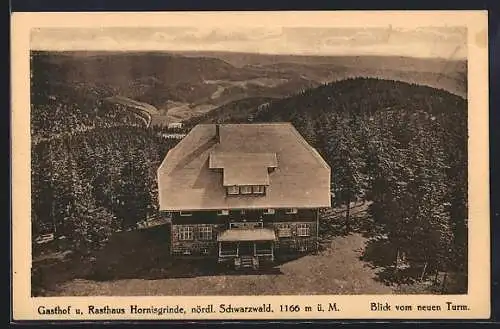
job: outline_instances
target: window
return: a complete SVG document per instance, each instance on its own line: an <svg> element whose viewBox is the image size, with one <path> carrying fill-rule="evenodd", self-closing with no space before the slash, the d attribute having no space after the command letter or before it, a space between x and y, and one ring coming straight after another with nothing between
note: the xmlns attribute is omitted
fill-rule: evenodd
<svg viewBox="0 0 500 329"><path fill-rule="evenodd" d="M239 194L239 187L237 186L229 186L227 189L228 194L231 195L235 195Z"/></svg>
<svg viewBox="0 0 500 329"><path fill-rule="evenodd" d="M296 208L289 208L291 209L286 209L285 213L288 214L296 214L298 212Z"/></svg>
<svg viewBox="0 0 500 329"><path fill-rule="evenodd" d="M192 213L190 212L184 211L180 211L180 216L192 216Z"/></svg>
<svg viewBox="0 0 500 329"><path fill-rule="evenodd" d="M290 237L292 236L291 231L290 225L288 224L280 224L278 227L278 236L281 237Z"/></svg>
<svg viewBox="0 0 500 329"><path fill-rule="evenodd" d="M179 227L179 240L193 240L193 228L190 226L183 226Z"/></svg>
<svg viewBox="0 0 500 329"><path fill-rule="evenodd" d="M265 215L270 215L275 214L275 210L273 209L265 209L264 212Z"/></svg>
<svg viewBox="0 0 500 329"><path fill-rule="evenodd" d="M229 210L219 210L217 213L218 216L228 216L229 214Z"/></svg>
<svg viewBox="0 0 500 329"><path fill-rule="evenodd" d="M266 191L265 190L264 186L258 185L257 186L253 186L253 188L252 189L254 194L262 194Z"/></svg>
<svg viewBox="0 0 500 329"><path fill-rule="evenodd" d="M310 228L308 224L304 223L297 225L297 235L300 236L310 236Z"/></svg>
<svg viewBox="0 0 500 329"><path fill-rule="evenodd" d="M240 189L240 193L243 194L251 194L252 192L252 186L241 186Z"/></svg>
<svg viewBox="0 0 500 329"><path fill-rule="evenodd" d="M210 226L200 226L198 232L198 239L201 240L212 240L212 227Z"/></svg>
<svg viewBox="0 0 500 329"><path fill-rule="evenodd" d="M245 185L239 186L236 185L232 186L228 186L227 189L227 193L228 195L232 195L245 194L245 195L252 194L265 194L265 186L259 185L251 186L253 185Z"/></svg>

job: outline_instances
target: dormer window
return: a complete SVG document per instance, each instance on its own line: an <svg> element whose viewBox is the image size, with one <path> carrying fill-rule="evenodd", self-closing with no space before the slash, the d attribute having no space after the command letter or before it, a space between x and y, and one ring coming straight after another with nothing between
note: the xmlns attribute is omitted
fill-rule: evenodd
<svg viewBox="0 0 500 329"><path fill-rule="evenodd" d="M229 214L229 210L219 210L217 213L218 216L228 216Z"/></svg>
<svg viewBox="0 0 500 329"><path fill-rule="evenodd" d="M252 186L240 186L240 193L243 194L251 194L252 192Z"/></svg>
<svg viewBox="0 0 500 329"><path fill-rule="evenodd" d="M254 194L264 194L265 192L265 187L260 185L255 185L257 186L253 186L252 190Z"/></svg>
<svg viewBox="0 0 500 329"><path fill-rule="evenodd" d="M235 185L231 186L226 186L228 196L229 195L251 195L249 194L262 195L266 193L266 191L265 186L261 185L243 185L241 186Z"/></svg>
<svg viewBox="0 0 500 329"><path fill-rule="evenodd" d="M192 212L184 211L180 211L180 216L186 216L184 217L191 216L192 216Z"/></svg>
<svg viewBox="0 0 500 329"><path fill-rule="evenodd" d="M296 214L298 212L297 208L288 208L290 209L286 209L285 213L288 214Z"/></svg>
<svg viewBox="0 0 500 329"><path fill-rule="evenodd" d="M271 168L277 168L278 164L276 153L254 153L232 152L227 152L213 151L209 157L209 168L219 173L222 173L222 184L226 189L228 195L266 195L266 186L271 186L271 180L269 170Z"/></svg>
<svg viewBox="0 0 500 329"><path fill-rule="evenodd" d="M227 193L230 195L238 195L239 193L239 187L237 186L228 186L227 189Z"/></svg>

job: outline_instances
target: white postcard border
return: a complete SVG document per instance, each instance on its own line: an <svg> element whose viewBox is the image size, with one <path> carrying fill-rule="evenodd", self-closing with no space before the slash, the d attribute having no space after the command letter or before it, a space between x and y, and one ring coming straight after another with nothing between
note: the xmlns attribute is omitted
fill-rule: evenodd
<svg viewBox="0 0 500 329"><path fill-rule="evenodd" d="M12 224L13 320L43 320L180 319L409 319L482 319L490 317L490 218L489 209L488 60L487 11L355 12L269 12L141 13L16 13L12 15L11 45L12 61ZM220 26L224 24L230 25L327 26L351 27L372 26L468 26L469 182L469 290L467 295L387 295L283 296L191 296L151 297L136 296L124 297L31 297L30 271L31 261L30 184L29 62L30 32L32 28L52 27L141 26L161 26L174 25ZM161 307L178 305L186 309L188 313L142 314L125 314L91 315L85 313L89 304L101 307L122 308L129 310L131 305L142 307ZM270 304L275 312L219 313L220 304L247 306ZM71 306L71 314L43 314L39 313L40 305L49 308L58 306L62 309ZM191 313L192 308L213 304L217 313ZM390 311L370 311L371 303L388 303L393 306ZM441 305L442 311L417 311L417 305ZM299 305L300 311L280 312L280 305ZM447 311L447 302L468 307L459 311ZM413 311L396 311L394 305L413 305ZM327 309L332 304L336 305L337 311L318 311L318 304ZM84 314L76 314L75 309L82 309Z"/></svg>

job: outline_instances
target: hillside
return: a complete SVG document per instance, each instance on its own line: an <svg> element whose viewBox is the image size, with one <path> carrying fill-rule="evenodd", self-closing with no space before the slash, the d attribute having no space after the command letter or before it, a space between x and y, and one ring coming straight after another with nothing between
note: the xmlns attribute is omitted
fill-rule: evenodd
<svg viewBox="0 0 500 329"><path fill-rule="evenodd" d="M209 112L204 115L193 117L185 121L186 126L192 127L200 123L211 123L220 122L233 123L244 122L251 118L254 113L257 113L258 109L276 99L272 98L258 97L260 98L248 98L235 101L228 103Z"/></svg>
<svg viewBox="0 0 500 329"><path fill-rule="evenodd" d="M152 52L145 53L137 52L102 52L96 53L74 52L32 52L32 73L47 90L59 90L63 88L72 88L83 94L95 94L102 98L121 96L157 107L159 113L154 116L153 121L158 122L181 121L196 115L203 114L215 108L240 99L255 97L282 97L292 94L298 90L312 86L313 82L302 78L295 73L285 76L280 72L269 70L255 70L251 68L239 68L219 59L208 57L186 57L164 53Z"/></svg>
<svg viewBox="0 0 500 329"><path fill-rule="evenodd" d="M316 88L306 90L288 98L274 101L256 116L255 120L288 121L302 115L317 119L321 114L332 113L342 113L346 114L353 113L360 115L372 115L377 112L387 110L403 112L425 111L429 113L445 115L451 117L457 115L463 116L467 113L466 108L467 102L462 98L444 90L398 81L370 78L352 78L329 83ZM296 124L300 126L300 122L297 120Z"/></svg>
<svg viewBox="0 0 500 329"><path fill-rule="evenodd" d="M196 57L202 56L220 59L236 67L243 68L248 68L259 71L273 71L285 74L296 72L311 80L318 82L328 82L353 77L369 77L398 80L413 83L426 85L440 89L444 89L465 98L467 94L467 62L463 60L450 60L439 58L416 58L396 56L309 56L241 53L235 52L177 52L183 56Z"/></svg>
<svg viewBox="0 0 500 329"><path fill-rule="evenodd" d="M440 59L422 59L398 57L354 56L348 57L296 56L226 53L207 53L203 52L181 53L147 52L32 52L32 71L35 78L49 90L60 90L64 88L71 88L82 94L91 94L99 98L121 96L150 105L158 109L158 113L153 115L152 121L161 124L186 120L194 116L203 115L219 107L245 98L284 98L303 90L313 88L325 83L356 77L370 77L404 81L443 89L465 98L467 94L467 66L465 61L448 61Z"/></svg>
<svg viewBox="0 0 500 329"><path fill-rule="evenodd" d="M467 102L462 98L442 90L395 81L361 78L333 82L286 99L273 101L252 116L253 122L291 121L302 135L321 153L332 169L332 190L336 205L346 204L345 227L348 232L353 224L349 214L349 204L354 200L372 201L368 211L375 222L383 226L386 237L377 243L385 243L392 252L388 257L395 262L403 254L410 264L410 268L424 275L429 271L448 271L466 273L467 263Z"/></svg>

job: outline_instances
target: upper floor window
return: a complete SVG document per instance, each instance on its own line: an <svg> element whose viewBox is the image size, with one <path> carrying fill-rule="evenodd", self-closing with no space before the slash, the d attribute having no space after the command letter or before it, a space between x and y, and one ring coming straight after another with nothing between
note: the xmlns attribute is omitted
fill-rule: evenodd
<svg viewBox="0 0 500 329"><path fill-rule="evenodd" d="M251 194L252 192L252 186L240 186L240 193L243 194Z"/></svg>
<svg viewBox="0 0 500 329"><path fill-rule="evenodd" d="M201 240L212 240L212 226L200 226L198 230L198 239Z"/></svg>
<svg viewBox="0 0 500 329"><path fill-rule="evenodd" d="M217 215L222 216L228 216L229 214L229 210L225 210L225 209L223 210L219 210L217 213Z"/></svg>
<svg viewBox="0 0 500 329"><path fill-rule="evenodd" d="M265 209L264 212L265 215L270 215L275 214L275 209Z"/></svg>
<svg viewBox="0 0 500 329"><path fill-rule="evenodd" d="M296 214L298 212L297 208L288 208L290 209L286 209L285 213L288 214Z"/></svg>
<svg viewBox="0 0 500 329"><path fill-rule="evenodd" d="M180 216L192 216L192 212L182 211L180 211Z"/></svg>
<svg viewBox="0 0 500 329"><path fill-rule="evenodd" d="M193 240L193 227L189 226L180 226L179 229L179 240Z"/></svg>
<svg viewBox="0 0 500 329"><path fill-rule="evenodd" d="M310 236L310 229L309 225L305 223L302 223L297 225L297 235L300 236Z"/></svg>
<svg viewBox="0 0 500 329"><path fill-rule="evenodd" d="M278 225L278 236L281 237L290 237L292 236L291 229L289 224L284 223Z"/></svg>
<svg viewBox="0 0 500 329"><path fill-rule="evenodd" d="M235 195L239 194L239 187L237 186L229 186L228 188L227 186L227 191L229 195Z"/></svg>

